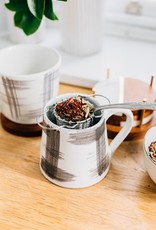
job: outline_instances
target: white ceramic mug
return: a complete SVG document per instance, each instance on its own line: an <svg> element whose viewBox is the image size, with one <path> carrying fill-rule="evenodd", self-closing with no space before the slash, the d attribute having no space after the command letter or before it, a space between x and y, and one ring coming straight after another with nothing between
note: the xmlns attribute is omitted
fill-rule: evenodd
<svg viewBox="0 0 156 230"><path fill-rule="evenodd" d="M47 101L54 97L58 95L59 75L58 73L60 68L61 62L61 56L57 51L44 46L32 44L19 44L0 50L0 85L1 107L1 113L9 120L19 124L36 124L36 117L41 114L45 105Z"/></svg>
<svg viewBox="0 0 156 230"><path fill-rule="evenodd" d="M40 167L41 171L46 178L53 183L63 187L72 188L80 188L90 186L97 183L105 177L109 170L111 159L114 153L117 148L128 134L132 128L133 120L133 113L129 110L123 109L119 109L109 110L102 112L100 117L95 119L93 126L88 128L80 129L70 129L59 126L54 123L56 123L55 118L52 111L55 104L72 96L82 95L83 96L89 96L85 94L65 94L59 96L54 99L50 100L46 105L44 111L44 121L43 126L40 156ZM107 119L113 114L118 113L118 112L126 114L127 119L122 129L112 141L109 145L108 141L106 123ZM99 104L96 98L89 97L89 101L95 106L98 106Z"/></svg>

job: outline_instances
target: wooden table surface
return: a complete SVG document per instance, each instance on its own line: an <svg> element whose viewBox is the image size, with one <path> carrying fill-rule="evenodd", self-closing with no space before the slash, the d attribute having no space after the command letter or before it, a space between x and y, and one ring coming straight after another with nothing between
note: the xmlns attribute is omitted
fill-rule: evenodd
<svg viewBox="0 0 156 230"><path fill-rule="evenodd" d="M43 177L39 169L39 157L41 137L26 138L13 135L0 128L0 220L0 229L7 230L60 230L109 230L113 229L126 230L132 229L143 230L151 230L156 229L156 186L149 177L144 168L143 155L143 140L131 141L127 141L122 143L115 153L112 160L110 170L107 176L102 181L95 185L87 188L79 189L72 189L62 188L51 183ZM85 89L64 85L60 85L60 93L75 92L91 93L91 89Z"/></svg>

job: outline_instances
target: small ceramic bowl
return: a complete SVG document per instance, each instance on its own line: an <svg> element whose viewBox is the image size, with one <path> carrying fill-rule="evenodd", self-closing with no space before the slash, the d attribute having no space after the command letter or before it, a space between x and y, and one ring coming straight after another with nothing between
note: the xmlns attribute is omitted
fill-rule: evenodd
<svg viewBox="0 0 156 230"><path fill-rule="evenodd" d="M147 171L152 180L156 183L156 163L150 156L148 148L150 146L151 142L152 142L156 141L156 126L155 126L151 128L146 132L144 140L144 163Z"/></svg>

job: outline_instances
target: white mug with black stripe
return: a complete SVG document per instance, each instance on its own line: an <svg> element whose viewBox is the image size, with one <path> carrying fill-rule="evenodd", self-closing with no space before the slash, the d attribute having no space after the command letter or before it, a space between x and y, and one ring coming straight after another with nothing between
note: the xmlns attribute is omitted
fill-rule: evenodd
<svg viewBox="0 0 156 230"><path fill-rule="evenodd" d="M26 125L37 124L36 117L42 112L44 107L48 100L56 96L58 92L59 78L59 71L61 63L61 56L57 51L47 47L41 45L35 44L19 44L0 50L0 95L1 113L9 120L18 124L24 124Z"/></svg>
<svg viewBox="0 0 156 230"><path fill-rule="evenodd" d="M99 105L97 98L89 97L85 94L63 94L49 101L44 108L44 120L43 124L39 124L43 127L42 134L40 157L40 168L43 175L50 181L60 186L70 188L78 188L87 187L95 184L102 180L107 174L109 170L112 156L117 148L129 133L132 127L133 121L133 115L131 111L126 109L113 109L100 112L99 116L97 116L91 126L83 129L76 129L64 126L58 126L56 123L56 118L53 111L54 105L63 100L80 95L88 98L90 103L92 103L95 107ZM110 116L117 113L122 113L126 115L127 119L122 129L114 139L110 143L108 142L106 122Z"/></svg>

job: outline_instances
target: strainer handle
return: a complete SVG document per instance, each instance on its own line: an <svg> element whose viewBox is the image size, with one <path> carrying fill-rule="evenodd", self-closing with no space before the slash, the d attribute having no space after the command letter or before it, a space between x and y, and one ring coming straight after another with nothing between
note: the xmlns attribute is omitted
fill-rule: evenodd
<svg viewBox="0 0 156 230"><path fill-rule="evenodd" d="M41 124L44 122L39 121L42 115L43 118L44 114L43 113L39 115L38 115L37 119L36 117L37 123L42 129L43 130L54 130L52 127L48 127L48 126ZM42 118L42 120L43 120L43 119Z"/></svg>
<svg viewBox="0 0 156 230"><path fill-rule="evenodd" d="M111 103L109 99L107 99L109 98L101 94L88 94L90 95L86 96L86 98L89 97L94 97L98 96L103 98L107 100L109 104Z"/></svg>

